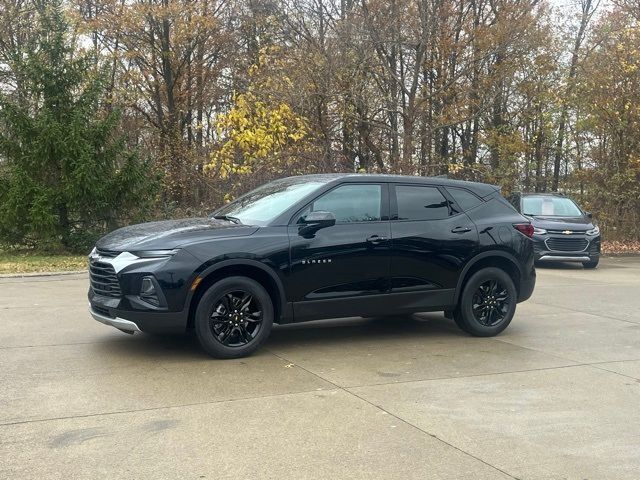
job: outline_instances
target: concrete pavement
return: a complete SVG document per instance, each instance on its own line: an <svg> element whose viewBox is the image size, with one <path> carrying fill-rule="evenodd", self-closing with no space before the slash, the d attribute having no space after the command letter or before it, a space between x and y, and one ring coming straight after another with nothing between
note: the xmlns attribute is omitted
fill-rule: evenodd
<svg viewBox="0 0 640 480"><path fill-rule="evenodd" d="M278 327L262 351L250 358L226 361L211 360L200 351L194 337L129 336L91 320L86 309L86 275L0 279L0 478L113 478L400 479L639 479L640 468L640 257L621 257L604 260L594 272L570 265L540 268L534 298L520 306L510 327L499 338L479 339L465 336L439 313L392 319L345 319Z"/></svg>

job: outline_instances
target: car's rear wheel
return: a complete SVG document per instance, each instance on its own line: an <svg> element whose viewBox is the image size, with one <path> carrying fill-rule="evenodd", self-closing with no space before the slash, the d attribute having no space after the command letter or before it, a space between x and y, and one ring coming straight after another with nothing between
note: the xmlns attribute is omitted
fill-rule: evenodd
<svg viewBox="0 0 640 480"><path fill-rule="evenodd" d="M203 349L210 355L217 358L236 358L250 355L264 342L269 335L273 324L274 314L272 301L267 291L256 281L246 277L228 277L215 283L204 293L198 304L195 315L195 329L197 337Z"/></svg>
<svg viewBox="0 0 640 480"><path fill-rule="evenodd" d="M517 293L512 279L505 271L498 268L491 267L480 270L472 275L465 285L457 307L453 314L456 324L464 331L475 336L487 337L496 335L503 331L510 323L515 313L517 298Z"/></svg>
<svg viewBox="0 0 640 480"><path fill-rule="evenodd" d="M595 269L598 265L599 261L599 257L597 257L595 258L590 260L590 261L582 263L584 268L589 269Z"/></svg>

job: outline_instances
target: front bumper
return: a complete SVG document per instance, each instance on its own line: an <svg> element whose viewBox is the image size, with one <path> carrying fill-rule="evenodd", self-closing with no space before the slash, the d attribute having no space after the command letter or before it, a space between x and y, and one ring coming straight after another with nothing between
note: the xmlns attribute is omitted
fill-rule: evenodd
<svg viewBox="0 0 640 480"><path fill-rule="evenodd" d="M126 333L133 333L141 331L137 324L131 321L121 318L117 317L113 318L104 314L98 312L92 308L90 303L89 307L91 316L96 320L104 324L112 326Z"/></svg>
<svg viewBox="0 0 640 480"><path fill-rule="evenodd" d="M178 333L186 331L188 318L188 305L186 299L190 277L199 263L194 257L182 250L169 258L159 258L141 259L126 252L110 257L97 251L98 258L90 258L90 285L88 296L91 314L95 320L129 333L138 331L162 334ZM147 277L152 279L159 302L153 305L140 296L142 280Z"/></svg>
<svg viewBox="0 0 640 480"><path fill-rule="evenodd" d="M172 334L183 333L187 330L188 311L169 312L134 310L130 307L122 308L120 303L127 303L126 299L114 302L115 299L96 295L91 289L88 294L90 315L96 320L104 324L112 326L128 333L143 332L157 334Z"/></svg>
<svg viewBox="0 0 640 480"><path fill-rule="evenodd" d="M594 258L587 255L576 256L574 255L559 255L554 253L550 254L543 255L536 261L542 262L551 261L574 262L587 262Z"/></svg>

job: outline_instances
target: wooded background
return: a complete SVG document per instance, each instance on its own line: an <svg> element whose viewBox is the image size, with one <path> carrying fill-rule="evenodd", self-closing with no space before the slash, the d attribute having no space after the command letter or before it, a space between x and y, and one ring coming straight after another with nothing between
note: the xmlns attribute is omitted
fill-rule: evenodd
<svg viewBox="0 0 640 480"><path fill-rule="evenodd" d="M83 74L68 84L64 104L75 105L79 92L96 91L82 111L83 123L101 122L104 139L81 152L112 150L106 171L96 159L79 178L128 179L128 190L110 198L115 182L102 194L103 208L83 211L83 195L56 194L47 223L66 222L66 231L77 231L89 221L96 233L133 219L201 214L272 178L305 173L344 171L437 175L495 183L506 193L513 191L564 191L592 211L609 239L638 240L640 231L640 0L618 0L601 4L596 1L479 0L0 0L0 139L0 178L6 185L0 188L1 216L25 202L21 216L45 207L24 197L11 201L27 174L16 184L16 165L38 152L46 159L48 172L39 182L66 183L66 171L84 160L72 160L70 168L61 158L76 155L51 146L57 130L38 140L46 145L25 154L31 133L9 146L25 123L9 113L20 107L21 118L50 118L61 106L59 101L47 103L46 75L61 89L70 71ZM6 226L0 233L12 243L27 243L46 234L65 239L65 230L53 228L43 235ZM43 66L40 77L33 78L34 65ZM80 58L87 60L82 66L72 63ZM93 88L85 83L100 78Z"/></svg>

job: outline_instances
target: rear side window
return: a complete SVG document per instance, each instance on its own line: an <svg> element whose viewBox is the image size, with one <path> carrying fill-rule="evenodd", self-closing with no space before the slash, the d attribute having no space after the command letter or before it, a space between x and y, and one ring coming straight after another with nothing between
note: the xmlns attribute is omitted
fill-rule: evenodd
<svg viewBox="0 0 640 480"><path fill-rule="evenodd" d="M465 211L471 209L483 202L482 200L474 194L467 190L462 188L448 187L447 186L447 190L454 199L459 206Z"/></svg>
<svg viewBox="0 0 640 480"><path fill-rule="evenodd" d="M311 211L326 211L334 214L337 222L356 222L381 221L381 185L377 184L353 184L351 185L343 185L332 190L313 202L311 207Z"/></svg>
<svg viewBox="0 0 640 480"><path fill-rule="evenodd" d="M398 220L435 220L449 217L449 203L436 187L399 185L395 187L396 193L398 213Z"/></svg>

